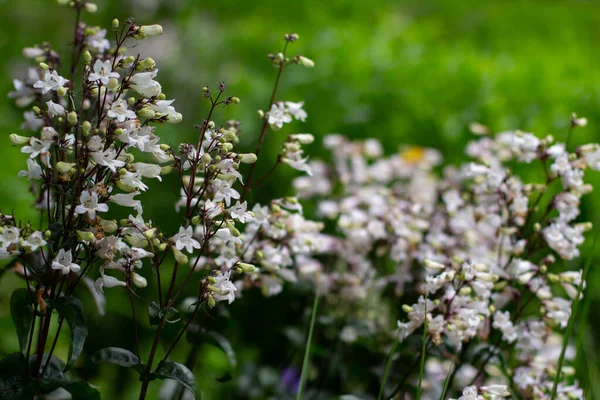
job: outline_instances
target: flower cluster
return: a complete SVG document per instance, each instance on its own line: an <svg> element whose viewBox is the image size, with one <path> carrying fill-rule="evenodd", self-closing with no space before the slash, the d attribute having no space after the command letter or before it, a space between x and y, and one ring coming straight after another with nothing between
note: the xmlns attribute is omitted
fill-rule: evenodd
<svg viewBox="0 0 600 400"><path fill-rule="evenodd" d="M551 392L559 355L549 350L557 333L565 330L570 318L572 303L582 288L582 270L565 271L558 259L569 260L577 256L591 223L575 221L579 213L580 198L592 190L583 180L584 170L597 170L598 145L584 145L569 154L564 143L555 143L551 136L540 139L530 133L515 131L486 136L469 143L466 153L475 159L458 167L446 166L438 178L435 168L442 162L439 153L432 149L406 148L386 158L379 142L371 139L354 143L339 135L327 136L324 141L333 154L332 166L317 161L309 163L314 176L297 178L294 184L302 198L318 197L318 214L336 222L329 249L337 261L336 269L324 272L330 284L346 285L346 289L328 293L361 304L367 296L386 296L391 293L384 289L391 286L396 304L403 304L397 330L398 339L402 344L425 328L429 355L437 358L448 352L459 354L455 367L461 371L474 370L470 383L511 385L520 393L534 393L534 398L547 398ZM540 164L541 182L526 183L518 176L519 164ZM504 360L515 374L495 376L487 367ZM484 398L471 385L463 393L462 399ZM377 332L353 327L351 340ZM426 375L424 379L441 390L445 380ZM474 356L470 353L477 344L487 346L487 354ZM387 329L378 322L379 315L372 315L374 328ZM571 377L565 377L557 391L567 388Z"/></svg>

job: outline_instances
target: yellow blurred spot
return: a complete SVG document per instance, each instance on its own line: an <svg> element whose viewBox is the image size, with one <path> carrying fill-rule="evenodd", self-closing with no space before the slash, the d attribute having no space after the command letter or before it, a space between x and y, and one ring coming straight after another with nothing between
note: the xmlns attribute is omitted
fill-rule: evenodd
<svg viewBox="0 0 600 400"><path fill-rule="evenodd" d="M401 158L408 163L415 164L420 162L424 159L425 153L425 149L421 147L409 147L401 151Z"/></svg>

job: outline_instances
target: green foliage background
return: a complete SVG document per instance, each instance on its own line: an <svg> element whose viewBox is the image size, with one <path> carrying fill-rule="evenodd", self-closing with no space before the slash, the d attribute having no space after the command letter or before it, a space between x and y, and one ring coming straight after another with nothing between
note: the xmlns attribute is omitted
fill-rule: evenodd
<svg viewBox="0 0 600 400"><path fill-rule="evenodd" d="M175 107L185 115L183 124L158 128L164 142L180 143L195 136L193 125L205 117L208 105L201 98L200 87L222 80L243 103L219 112L216 120L241 119L245 145L250 151L259 125L255 110L266 106L275 74L265 55L280 49L283 33L296 32L302 39L290 49L316 60L314 70L298 68L284 76L279 98L292 101L305 100L309 118L305 124L294 123L288 130L314 133L317 138L336 131L356 138L377 137L390 152L404 144L435 146L452 162L463 160L463 145L469 138L467 124L477 120L497 131L515 128L564 139L571 111L589 119L588 127L577 130L573 139L576 144L599 140L600 114L600 8L595 1L473 1L421 0L401 1L303 0L289 1L99 0L99 13L85 16L87 23L108 26L113 17L135 17L139 23L162 23L166 32L161 38L150 38L134 50L157 59L160 80L168 97L177 99ZM25 73L26 61L20 57L21 48L49 40L57 50L68 49L74 19L70 11L47 0L2 0L0 6L0 94L12 90L11 78ZM234 336L234 346L242 364L286 354L286 364L301 366L302 342L297 346L281 331L286 322L302 315L303 301L282 304L280 297L258 301L259 296L232 305L233 315L249 314L260 330L238 334L249 318L212 321L215 327ZM14 210L19 218L37 221L39 217L32 208L27 181L16 176L25 166L25 157L7 141L9 133L18 131L22 113L5 97L0 97L0 204L4 212ZM600 302L600 270L592 268L584 311L578 325L579 378L593 387L599 386L600 323L596 315ZM113 316L98 317L91 306L87 311L93 327L86 354L109 344L131 348L131 322L124 294L108 291L108 303ZM155 183L143 198L147 205L145 213L167 231L175 230L179 221L169 217L178 194L175 180L168 179L159 187ZM133 375L111 367L81 369L80 373L102 388L105 398L134 398ZM202 348L201 365L195 370L208 398L232 398L231 384L217 384L210 375L224 367L225 361L216 348ZM21 282L7 273L0 282L0 355L16 350L18 345L8 310L9 293ZM255 200L289 194L293 171L280 169ZM583 218L599 225L598 192L585 197ZM285 134L272 133L267 139L267 148L273 158ZM313 158L324 154L318 142L309 149ZM60 340L59 357L66 354L67 342ZM596 256L588 240L584 256ZM589 173L588 178L598 187L600 176ZM277 374L285 366L271 363ZM269 381L268 370L260 379Z"/></svg>

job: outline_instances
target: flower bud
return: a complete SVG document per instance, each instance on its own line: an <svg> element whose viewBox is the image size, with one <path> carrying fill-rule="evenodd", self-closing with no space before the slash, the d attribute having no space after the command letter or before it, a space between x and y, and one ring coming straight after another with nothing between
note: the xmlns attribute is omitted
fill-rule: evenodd
<svg viewBox="0 0 600 400"><path fill-rule="evenodd" d="M84 231L76 230L77 236L80 241L84 241L91 242L95 240L95 237L93 233L92 232Z"/></svg>
<svg viewBox="0 0 600 400"><path fill-rule="evenodd" d="M426 268L433 269L441 270L445 268L446 267L442 264L428 259L424 261L424 263Z"/></svg>
<svg viewBox="0 0 600 400"><path fill-rule="evenodd" d="M288 136L293 140L296 140L302 144L310 144L314 142L314 136L311 134L293 134Z"/></svg>
<svg viewBox="0 0 600 400"><path fill-rule="evenodd" d="M162 243L158 246L156 247L158 251L163 252L161 251L165 251L168 244L165 242L163 243Z"/></svg>
<svg viewBox="0 0 600 400"><path fill-rule="evenodd" d="M402 310L406 313L408 313L413 312L413 308L410 306L406 304L405 304L403 305L402 306Z"/></svg>
<svg viewBox="0 0 600 400"><path fill-rule="evenodd" d="M64 87L60 87L57 91L57 94L62 97L64 97L67 93L68 89Z"/></svg>
<svg viewBox="0 0 600 400"><path fill-rule="evenodd" d="M166 121L169 123L180 123L183 119L183 117L181 113L176 112L175 114L168 114L167 119Z"/></svg>
<svg viewBox="0 0 600 400"><path fill-rule="evenodd" d="M26 144L30 142L30 137L21 136L14 133L13 133L9 135L9 138L12 144L17 145L22 145Z"/></svg>
<svg viewBox="0 0 600 400"><path fill-rule="evenodd" d="M146 118L151 119L155 118L156 114L155 114L154 110L151 109L147 107L144 107L138 111L138 116L142 118Z"/></svg>
<svg viewBox="0 0 600 400"><path fill-rule="evenodd" d="M117 231L118 227L117 223L115 221L109 220L101 220L100 223L103 228L105 233L113 233Z"/></svg>
<svg viewBox="0 0 600 400"><path fill-rule="evenodd" d="M48 68L50 68L48 64L42 62L38 64L38 67L43 70L45 71L50 69Z"/></svg>
<svg viewBox="0 0 600 400"><path fill-rule="evenodd" d="M90 52L86 50L83 54L83 57L85 64L90 64L92 59L91 53Z"/></svg>
<svg viewBox="0 0 600 400"><path fill-rule="evenodd" d="M176 261L180 264L187 264L188 262L188 257L175 247L171 247L172 250Z"/></svg>
<svg viewBox="0 0 600 400"><path fill-rule="evenodd" d="M256 267L254 265L240 262L239 265L239 266L243 271L247 273L251 273L255 271L256 269Z"/></svg>
<svg viewBox="0 0 600 400"><path fill-rule="evenodd" d="M156 231L156 228L152 228L144 232L144 237L148 238L146 239L150 239L155 235Z"/></svg>
<svg viewBox="0 0 600 400"><path fill-rule="evenodd" d="M44 54L44 50L36 47L27 47L29 48L24 48L22 51L23 56L27 58L31 58L31 59L42 56Z"/></svg>
<svg viewBox="0 0 600 400"><path fill-rule="evenodd" d="M89 2L85 2L84 5L85 10L88 12L93 13L97 12L98 8L97 4Z"/></svg>
<svg viewBox="0 0 600 400"><path fill-rule="evenodd" d="M131 276L132 282L136 287L141 288L145 288L147 285L147 280L142 276L134 272L131 272Z"/></svg>
<svg viewBox="0 0 600 400"><path fill-rule="evenodd" d="M194 216L191 220L192 225L196 225L201 222L199 221L201 220L199 215L195 215L197 216Z"/></svg>
<svg viewBox="0 0 600 400"><path fill-rule="evenodd" d="M111 90L114 90L119 87L119 82L116 78L112 77L114 78L110 78L108 84L107 83L107 88Z"/></svg>
<svg viewBox="0 0 600 400"><path fill-rule="evenodd" d="M161 167L160 175L165 175L170 173L173 171L174 167L173 165L168 165Z"/></svg>
<svg viewBox="0 0 600 400"><path fill-rule="evenodd" d="M152 58L148 57L139 62L141 63L140 64L143 69L152 70L155 68L156 64L154 60Z"/></svg>
<svg viewBox="0 0 600 400"><path fill-rule="evenodd" d="M231 102L234 103L240 103L240 99L237 97L233 96L231 97L230 98Z"/></svg>
<svg viewBox="0 0 600 400"><path fill-rule="evenodd" d="M60 161L56 163L56 168L59 172L64 174L65 173L69 172L76 164L75 163L71 163Z"/></svg>
<svg viewBox="0 0 600 400"><path fill-rule="evenodd" d="M145 25L141 26L139 30L143 35L152 36L158 35L162 35L163 31L163 29L161 25L155 24L153 25Z"/></svg>
<svg viewBox="0 0 600 400"><path fill-rule="evenodd" d="M78 120L78 117L76 112L75 111L71 111L67 116L67 121L72 125L76 125Z"/></svg>
<svg viewBox="0 0 600 400"><path fill-rule="evenodd" d="M117 29L119 26L119 21L116 17L115 19L113 19L112 23L112 27L113 29Z"/></svg>
<svg viewBox="0 0 600 400"><path fill-rule="evenodd" d="M88 136L90 132L91 128L92 127L90 122L88 121L84 121L81 126L82 126L82 132L84 136Z"/></svg>
<svg viewBox="0 0 600 400"><path fill-rule="evenodd" d="M308 68L313 68L315 65L314 61L310 59L303 56L299 56L298 59L301 65Z"/></svg>
<svg viewBox="0 0 600 400"><path fill-rule="evenodd" d="M212 295L208 295L207 299L207 303L210 308L211 308L215 307L216 303L214 297Z"/></svg>
<svg viewBox="0 0 600 400"><path fill-rule="evenodd" d="M247 153L243 154L240 154L238 155L240 162L247 164L253 164L257 161L257 157L256 154L252 153Z"/></svg>

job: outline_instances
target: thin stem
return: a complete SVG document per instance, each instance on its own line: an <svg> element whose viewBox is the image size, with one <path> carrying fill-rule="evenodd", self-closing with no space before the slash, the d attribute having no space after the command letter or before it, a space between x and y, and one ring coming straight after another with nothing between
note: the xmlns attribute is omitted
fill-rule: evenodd
<svg viewBox="0 0 600 400"><path fill-rule="evenodd" d="M137 357L141 360L140 355L139 336L135 306L131 285L132 281L131 275L131 271L129 271L128 276L128 284L126 288L130 302L132 313L134 332L135 348Z"/></svg>
<svg viewBox="0 0 600 400"><path fill-rule="evenodd" d="M444 399L452 381L458 369L458 365L456 365L452 364L445 380L443 389L442 393L440 397L440 400Z"/></svg>
<svg viewBox="0 0 600 400"><path fill-rule="evenodd" d="M378 397L378 400L382 400L383 395L388 376L394 354L395 354L397 347L399 343L399 336L397 333L395 338L394 343L390 351L387 361L385 370Z"/></svg>
<svg viewBox="0 0 600 400"><path fill-rule="evenodd" d="M301 374L296 400L301 400L304 387L305 386L308 372L310 355L311 344L313 335L316 318L318 304L320 295L319 290L318 283L316 289L313 305L308 337L305 350Z"/></svg>
<svg viewBox="0 0 600 400"><path fill-rule="evenodd" d="M424 373L425 361L426 357L427 335L427 297L425 297L424 308L423 334L422 343L421 355L420 368L419 379L416 397L417 400L420 400L421 396L422 386L422 381Z"/></svg>
<svg viewBox="0 0 600 400"><path fill-rule="evenodd" d="M31 352L31 348L34 334L35 330L36 319L37 303L34 303L33 312L33 316L31 325L29 333L29 337L28 342L26 353L26 374L28 377L30 372L29 369L29 361Z"/></svg>
<svg viewBox="0 0 600 400"><path fill-rule="evenodd" d="M51 361L51 358L56 346L62 327L64 319L62 316L60 316L57 331L55 336L49 353L45 364L43 369L41 373L41 377L43 377Z"/></svg>
<svg viewBox="0 0 600 400"><path fill-rule="evenodd" d="M267 110L268 111L271 109L274 103L276 94L279 84L282 73L285 67L284 61L281 61L279 65L278 71L276 77L274 86L269 103ZM246 179L246 183L243 188L243 192L241 196L240 202L244 201L246 197L248 192L251 188L251 183L253 174L255 170L257 162L254 162L250 167L248 175ZM269 126L268 122L268 118L265 118L261 131L258 143L254 153L258 157L263 144L264 139ZM284 57L287 49L288 42L286 40L282 53Z"/></svg>
<svg viewBox="0 0 600 400"><path fill-rule="evenodd" d="M554 381L551 394L551 400L556 399L557 390L560 379L562 367L567 346L573 331L574 324L579 306L583 289L589 270L591 263L591 255L596 244L600 230L595 235L592 247L592 251L586 261L582 275L582 279L577 292L577 295L573 303L571 315L568 322L566 334L565 334L557 366L557 372Z"/></svg>

